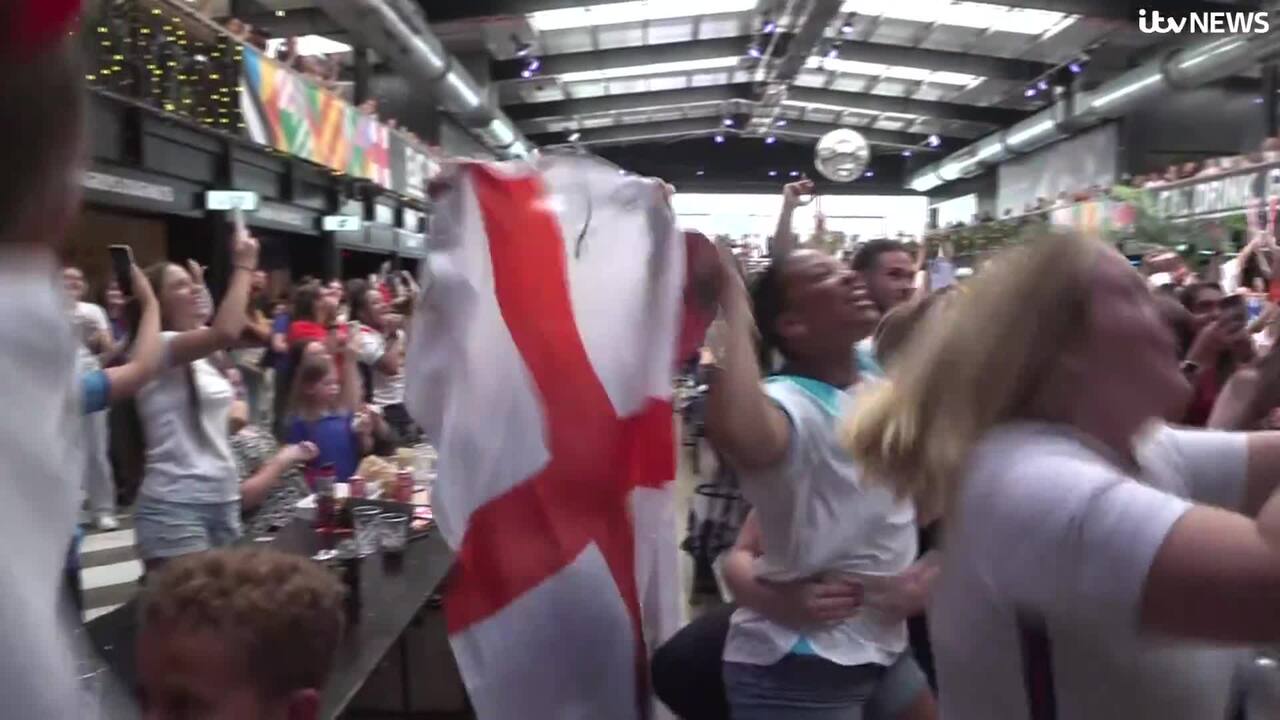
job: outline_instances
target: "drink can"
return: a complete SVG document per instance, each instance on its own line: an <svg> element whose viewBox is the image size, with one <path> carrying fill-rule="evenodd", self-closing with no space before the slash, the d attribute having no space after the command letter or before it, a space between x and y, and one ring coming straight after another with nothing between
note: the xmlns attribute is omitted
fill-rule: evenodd
<svg viewBox="0 0 1280 720"><path fill-rule="evenodd" d="M408 503L412 502L413 497L414 485L412 473L407 470L399 470L396 475L395 498L398 502Z"/></svg>

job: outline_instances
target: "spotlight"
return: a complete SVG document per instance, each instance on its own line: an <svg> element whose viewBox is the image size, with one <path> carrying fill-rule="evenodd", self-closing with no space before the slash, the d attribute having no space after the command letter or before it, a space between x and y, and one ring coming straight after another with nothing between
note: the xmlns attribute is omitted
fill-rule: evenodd
<svg viewBox="0 0 1280 720"><path fill-rule="evenodd" d="M904 149L901 153L903 157L911 157L913 154L912 150L908 149Z"/></svg>
<svg viewBox="0 0 1280 720"><path fill-rule="evenodd" d="M518 57L523 57L529 54L533 47L531 43L522 40L516 35L512 35L511 39Z"/></svg>
<svg viewBox="0 0 1280 720"><path fill-rule="evenodd" d="M577 131L573 131L567 138L568 142L577 142L581 137L581 133Z"/></svg>
<svg viewBox="0 0 1280 720"><path fill-rule="evenodd" d="M1024 97L1030 98L1035 96L1037 93L1036 87L1027 87L1024 91Z"/></svg>
<svg viewBox="0 0 1280 720"><path fill-rule="evenodd" d="M719 144L724 143L725 141L725 137L722 133L717 133L714 137L714 141Z"/></svg>
<svg viewBox="0 0 1280 720"><path fill-rule="evenodd" d="M1042 78L1037 82L1036 86L1039 91L1047 91L1049 88L1049 83L1047 79Z"/></svg>
<svg viewBox="0 0 1280 720"><path fill-rule="evenodd" d="M777 119L775 123L776 127L784 127L787 125L787 121L785 118Z"/></svg>
<svg viewBox="0 0 1280 720"><path fill-rule="evenodd" d="M722 122L725 127L732 127L734 124L733 118L725 117Z"/></svg>
<svg viewBox="0 0 1280 720"><path fill-rule="evenodd" d="M830 59L835 59L839 56L840 50L840 43L833 43L825 54L825 58Z"/></svg>
<svg viewBox="0 0 1280 720"><path fill-rule="evenodd" d="M770 136L766 136L765 141L766 144L772 144L776 143L776 137L772 135L768 135Z"/></svg>
<svg viewBox="0 0 1280 720"><path fill-rule="evenodd" d="M763 34L773 34L777 29L777 24L775 20L769 17L766 17L763 22L761 30Z"/></svg>
<svg viewBox="0 0 1280 720"><path fill-rule="evenodd" d="M527 79L533 77L533 72L527 69L521 69L520 73L521 77Z"/></svg>
<svg viewBox="0 0 1280 720"><path fill-rule="evenodd" d="M796 170L792 170L787 174L791 177L798 177L800 174L800 172Z"/></svg>
<svg viewBox="0 0 1280 720"><path fill-rule="evenodd" d="M762 51L758 45L753 43L753 44L749 46L747 53L750 57L754 58L758 58L762 57Z"/></svg>
<svg viewBox="0 0 1280 720"><path fill-rule="evenodd" d="M1073 60L1067 66L1069 70L1072 74L1080 74L1083 69L1083 62L1079 60Z"/></svg>
<svg viewBox="0 0 1280 720"><path fill-rule="evenodd" d="M767 172L770 177L775 177L779 174L777 170L771 170Z"/></svg>
<svg viewBox="0 0 1280 720"><path fill-rule="evenodd" d="M930 134L927 139L927 144L931 147L938 147L941 142L939 136L935 134Z"/></svg>
<svg viewBox="0 0 1280 720"><path fill-rule="evenodd" d="M696 176L701 176L705 175L705 171L700 169L695 172Z"/></svg>
<svg viewBox="0 0 1280 720"><path fill-rule="evenodd" d="M526 65L526 69L532 73L540 70L541 64L540 58L535 57L529 60Z"/></svg>
<svg viewBox="0 0 1280 720"><path fill-rule="evenodd" d="M870 170L865 171L865 172L863 176L869 178L871 178L875 176L875 175L874 171Z"/></svg>

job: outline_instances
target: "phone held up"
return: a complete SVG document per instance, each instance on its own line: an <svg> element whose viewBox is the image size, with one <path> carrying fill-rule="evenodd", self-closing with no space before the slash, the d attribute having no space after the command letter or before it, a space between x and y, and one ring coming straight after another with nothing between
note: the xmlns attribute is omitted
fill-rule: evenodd
<svg viewBox="0 0 1280 720"><path fill-rule="evenodd" d="M131 247L127 245L109 245L108 250L111 261L114 278L123 295L133 297L132 274L132 268L134 264L134 260Z"/></svg>

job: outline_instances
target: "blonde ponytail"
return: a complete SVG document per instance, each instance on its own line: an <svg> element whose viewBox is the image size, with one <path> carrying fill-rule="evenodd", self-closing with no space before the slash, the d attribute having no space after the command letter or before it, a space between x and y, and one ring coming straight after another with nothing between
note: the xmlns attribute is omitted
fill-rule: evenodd
<svg viewBox="0 0 1280 720"><path fill-rule="evenodd" d="M923 516L942 512L951 501L955 484L973 447L995 424L1028 414L1030 405L1055 357L1076 338L1087 317L1090 270L1105 247L1096 240L1054 231L1045 231L993 259L954 299L935 309L913 333L890 369L889 381L865 393L841 429L841 441L872 479L889 484L900 497L914 497Z"/></svg>

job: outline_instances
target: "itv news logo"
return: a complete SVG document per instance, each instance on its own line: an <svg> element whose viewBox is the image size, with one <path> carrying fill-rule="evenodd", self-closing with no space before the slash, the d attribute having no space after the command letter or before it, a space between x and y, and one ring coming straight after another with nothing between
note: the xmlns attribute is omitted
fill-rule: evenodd
<svg viewBox="0 0 1280 720"><path fill-rule="evenodd" d="M1138 9L1138 26L1141 32L1148 34L1179 34L1184 32L1193 33L1219 34L1268 33L1271 28L1269 13L1265 11L1228 11L1194 12L1177 16L1156 10Z"/></svg>

